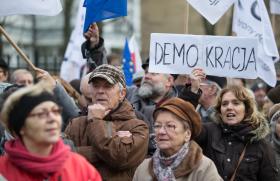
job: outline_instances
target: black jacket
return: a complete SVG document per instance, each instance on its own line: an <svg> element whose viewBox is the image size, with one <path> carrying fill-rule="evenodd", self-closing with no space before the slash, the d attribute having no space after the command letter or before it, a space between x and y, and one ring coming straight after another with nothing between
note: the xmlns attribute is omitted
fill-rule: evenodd
<svg viewBox="0 0 280 181"><path fill-rule="evenodd" d="M254 130L245 128L243 128L237 133L232 127L221 124L221 123L210 122L204 124L202 131L200 135L196 140L202 148L205 155L214 161L220 175L225 181L229 180L233 173L235 169L242 151L243 151L245 144L248 143L244 157L237 171L235 179L237 181L276 181L277 170L274 158L274 153L270 143L264 139L268 128L267 124L263 124L258 128ZM248 130L246 133L246 129Z"/></svg>

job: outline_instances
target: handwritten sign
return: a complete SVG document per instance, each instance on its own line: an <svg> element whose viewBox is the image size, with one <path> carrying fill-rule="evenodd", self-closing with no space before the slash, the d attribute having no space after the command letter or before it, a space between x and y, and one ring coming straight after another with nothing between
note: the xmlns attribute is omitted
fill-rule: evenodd
<svg viewBox="0 0 280 181"><path fill-rule="evenodd" d="M190 74L194 67L202 67L208 75L213 75L227 77L244 78L253 79L257 78L256 62L257 56L257 50L258 42L256 38L248 38L224 36L211 36L191 35L169 34L164 34L154 33L151 35L150 52L150 58L149 71L157 73L182 74Z"/></svg>
<svg viewBox="0 0 280 181"><path fill-rule="evenodd" d="M190 5L195 9L205 18L212 24L215 24L230 7L234 2L236 0L187 0Z"/></svg>

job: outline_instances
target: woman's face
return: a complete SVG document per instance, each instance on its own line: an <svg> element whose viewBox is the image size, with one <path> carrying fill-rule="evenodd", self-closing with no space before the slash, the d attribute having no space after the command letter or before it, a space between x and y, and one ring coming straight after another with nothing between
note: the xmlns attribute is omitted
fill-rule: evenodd
<svg viewBox="0 0 280 181"><path fill-rule="evenodd" d="M156 136L157 145L161 152L165 154L166 156L170 156L176 153L181 148L184 143L189 141L191 136L191 132L189 128L185 129L183 123L172 113L168 111L161 111L163 112L159 112L156 118L154 127Z"/></svg>
<svg viewBox="0 0 280 181"><path fill-rule="evenodd" d="M33 145L48 145L56 143L59 139L61 131L62 122L61 111L57 104L51 101L47 101L41 103L35 107L33 109L27 117L24 125L20 131L20 133L24 143L28 142Z"/></svg>
<svg viewBox="0 0 280 181"><path fill-rule="evenodd" d="M226 92L222 97L221 106L220 110L221 112L222 121L226 124L230 125L234 125L239 123L244 119L245 115L245 104L241 101L237 99L233 92L229 91L230 92Z"/></svg>

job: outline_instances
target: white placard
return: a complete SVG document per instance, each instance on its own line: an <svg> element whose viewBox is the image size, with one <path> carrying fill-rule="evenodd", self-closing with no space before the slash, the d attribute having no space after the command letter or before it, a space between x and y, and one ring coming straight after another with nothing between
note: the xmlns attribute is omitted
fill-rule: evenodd
<svg viewBox="0 0 280 181"><path fill-rule="evenodd" d="M235 37L227 36L209 36L195 35L167 34L153 33L151 35L150 50L150 55L149 72L175 74L190 74L194 67L199 67L205 70L206 74L224 77L241 78L253 79L257 78L256 62L258 42L256 38Z"/></svg>
<svg viewBox="0 0 280 181"><path fill-rule="evenodd" d="M187 0L190 5L195 9L205 18L212 24L215 24L230 7L236 0Z"/></svg>

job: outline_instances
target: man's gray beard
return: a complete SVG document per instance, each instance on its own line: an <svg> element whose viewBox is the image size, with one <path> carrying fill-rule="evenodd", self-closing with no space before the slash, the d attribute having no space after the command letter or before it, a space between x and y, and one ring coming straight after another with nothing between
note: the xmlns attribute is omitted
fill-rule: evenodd
<svg viewBox="0 0 280 181"><path fill-rule="evenodd" d="M138 91L138 95L142 98L144 99L151 98L155 98L164 94L165 92L165 88L163 84L161 83L155 84L157 85L152 85L148 83L145 83L141 85Z"/></svg>

